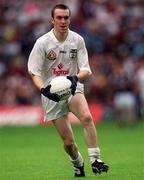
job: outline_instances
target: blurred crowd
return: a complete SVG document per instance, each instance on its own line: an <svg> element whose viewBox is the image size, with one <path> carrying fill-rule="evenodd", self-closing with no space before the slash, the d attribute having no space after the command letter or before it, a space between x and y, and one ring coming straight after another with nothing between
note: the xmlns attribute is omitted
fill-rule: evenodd
<svg viewBox="0 0 144 180"><path fill-rule="evenodd" d="M5 0L1 0L0 3L0 85L0 105L7 105L16 104L20 105L35 104L40 104L40 95L38 91L34 86L27 72L27 60L34 43L37 38L51 29L50 17L51 7L57 3L64 3L68 5L72 11L71 24L71 29L79 33L84 37L88 50L90 63L93 73L92 77L86 82L86 95L89 101L93 101L101 103L105 105L105 107L113 107L113 106L119 110L121 107L133 109L137 117L142 116L143 111L144 93L144 0L78 0L52 0L54 1L46 0L15 0L11 1Z"/></svg>

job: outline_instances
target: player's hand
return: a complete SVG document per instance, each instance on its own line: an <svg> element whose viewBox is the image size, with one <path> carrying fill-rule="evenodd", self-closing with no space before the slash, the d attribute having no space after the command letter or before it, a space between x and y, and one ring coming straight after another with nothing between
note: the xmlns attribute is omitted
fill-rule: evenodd
<svg viewBox="0 0 144 180"><path fill-rule="evenodd" d="M46 86L48 87L43 88L42 87L40 91L41 93L42 94L46 97L56 102L59 102L60 99L57 94L53 93L50 92L50 89L51 85Z"/></svg>
<svg viewBox="0 0 144 180"><path fill-rule="evenodd" d="M72 95L74 95L76 90L78 78L76 75L72 75L74 76L67 76L67 80L68 78L70 80L72 84L71 87L71 91Z"/></svg>

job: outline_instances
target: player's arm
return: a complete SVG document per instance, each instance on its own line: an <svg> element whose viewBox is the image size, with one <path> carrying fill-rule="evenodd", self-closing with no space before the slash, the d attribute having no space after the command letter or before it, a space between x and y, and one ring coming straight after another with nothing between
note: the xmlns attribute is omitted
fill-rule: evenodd
<svg viewBox="0 0 144 180"><path fill-rule="evenodd" d="M81 81L79 82L83 81L89 77L92 73L90 71L82 70L76 75L78 77L78 81Z"/></svg>
<svg viewBox="0 0 144 180"><path fill-rule="evenodd" d="M80 38L79 41L79 45L77 57L78 62L77 62L78 64L79 72L75 75L68 76L67 78L71 80L72 84L71 88L72 90L72 94L74 95L76 90L77 82L78 81L82 82L83 81L85 80L92 74L91 71L88 60L88 55L84 40L82 39L84 38Z"/></svg>
<svg viewBox="0 0 144 180"><path fill-rule="evenodd" d="M89 65L88 54L85 43L83 38L80 38L79 40L78 49L77 60L79 72L77 74L78 79L80 82L86 80L92 73Z"/></svg>
<svg viewBox="0 0 144 180"><path fill-rule="evenodd" d="M31 52L29 56L28 63L28 71L35 85L39 90L44 87L44 83L42 78L41 75L42 73L45 60L45 53L42 40L38 39L35 43Z"/></svg>
<svg viewBox="0 0 144 180"><path fill-rule="evenodd" d="M43 88L44 88L44 84L42 78L41 77L30 72L29 73L36 87L40 90Z"/></svg>

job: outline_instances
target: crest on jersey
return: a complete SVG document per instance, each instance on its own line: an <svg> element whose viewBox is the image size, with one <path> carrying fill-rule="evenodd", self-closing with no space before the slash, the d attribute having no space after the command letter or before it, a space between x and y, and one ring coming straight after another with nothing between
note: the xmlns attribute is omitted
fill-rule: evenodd
<svg viewBox="0 0 144 180"><path fill-rule="evenodd" d="M70 58L74 59L75 58L77 57L77 49L70 49L70 55L69 53Z"/></svg>
<svg viewBox="0 0 144 180"><path fill-rule="evenodd" d="M52 50L51 49L47 55L47 58L50 60L55 60L56 59L56 55L55 51Z"/></svg>
<svg viewBox="0 0 144 180"><path fill-rule="evenodd" d="M59 70L63 68L64 65L61 63L60 62L57 66Z"/></svg>

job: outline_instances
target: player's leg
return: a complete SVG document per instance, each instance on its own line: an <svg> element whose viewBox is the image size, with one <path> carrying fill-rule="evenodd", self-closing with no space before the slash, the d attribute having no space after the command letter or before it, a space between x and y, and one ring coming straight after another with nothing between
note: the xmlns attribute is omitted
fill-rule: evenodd
<svg viewBox="0 0 144 180"><path fill-rule="evenodd" d="M99 173L103 171L107 172L108 168L108 167L105 163L100 160L100 150L98 146L97 135L96 129L90 112L88 106L87 102L83 94L81 93L76 93L73 97L69 103L69 108L71 112L75 114L77 118L81 121L82 124L84 129L84 133L85 141L87 145L88 149L88 153L89 157L92 167L93 172L95 173Z"/></svg>
<svg viewBox="0 0 144 180"><path fill-rule="evenodd" d="M68 154L70 159L73 164L75 176L79 177L84 176L85 176L84 168L84 164L83 159L79 151L78 150L77 145L76 145L73 133L70 122L67 120L67 116L64 116L56 120L54 120L52 121L59 134L62 139L64 144L64 148L65 150Z"/></svg>

